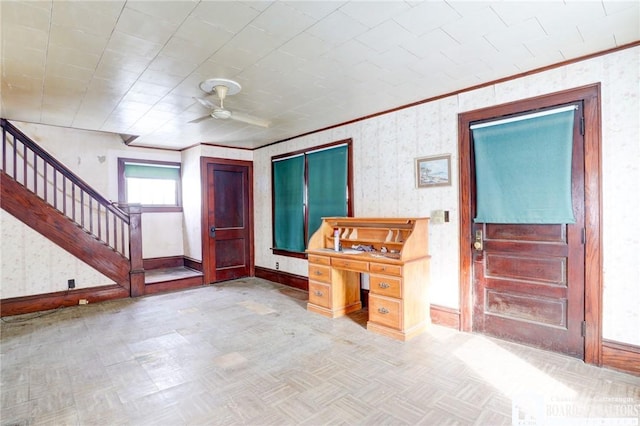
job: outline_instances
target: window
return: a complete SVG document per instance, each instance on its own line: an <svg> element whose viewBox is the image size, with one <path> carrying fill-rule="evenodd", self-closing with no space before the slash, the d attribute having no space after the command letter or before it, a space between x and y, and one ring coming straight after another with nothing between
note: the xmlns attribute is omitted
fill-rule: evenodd
<svg viewBox="0 0 640 426"><path fill-rule="evenodd" d="M352 168L350 159L352 155L352 143L350 139L319 147L278 156L272 158L273 242L273 250L275 254L304 257L304 251L310 238L320 225L322 217L339 216L352 216Z"/></svg>
<svg viewBox="0 0 640 426"><path fill-rule="evenodd" d="M181 172L180 163L118 158L119 204L141 204L144 212L160 212L181 211Z"/></svg>

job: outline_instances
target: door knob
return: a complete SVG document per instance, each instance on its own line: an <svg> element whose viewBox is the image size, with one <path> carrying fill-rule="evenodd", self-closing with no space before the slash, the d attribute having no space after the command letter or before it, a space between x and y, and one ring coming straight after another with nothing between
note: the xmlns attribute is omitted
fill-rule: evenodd
<svg viewBox="0 0 640 426"><path fill-rule="evenodd" d="M483 239L482 230L476 230L475 233L475 239L473 245L474 249L480 251L484 250L483 249Z"/></svg>
<svg viewBox="0 0 640 426"><path fill-rule="evenodd" d="M216 230L215 226L211 226L209 230L209 235L211 238L215 238Z"/></svg>

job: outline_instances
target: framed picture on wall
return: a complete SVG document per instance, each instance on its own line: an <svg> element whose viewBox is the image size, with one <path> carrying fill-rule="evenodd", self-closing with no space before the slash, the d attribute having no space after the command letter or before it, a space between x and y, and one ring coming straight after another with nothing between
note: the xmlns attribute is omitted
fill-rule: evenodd
<svg viewBox="0 0 640 426"><path fill-rule="evenodd" d="M424 188L440 186L446 186L451 185L451 157L450 153L445 155L442 155L418 158L416 160L416 182L418 188Z"/></svg>

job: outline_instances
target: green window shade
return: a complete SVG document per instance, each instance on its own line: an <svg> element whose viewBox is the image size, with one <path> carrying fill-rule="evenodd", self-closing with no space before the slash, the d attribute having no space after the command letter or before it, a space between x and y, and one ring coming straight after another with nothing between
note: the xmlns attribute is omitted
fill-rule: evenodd
<svg viewBox="0 0 640 426"><path fill-rule="evenodd" d="M138 164L124 164L124 173L126 178L158 179L169 180L180 180L180 168L171 166L154 166Z"/></svg>
<svg viewBox="0 0 640 426"><path fill-rule="evenodd" d="M303 213L304 193L304 156L299 156L273 162L274 207L274 220L275 248L280 249L301 252L305 250L304 233L304 217Z"/></svg>
<svg viewBox="0 0 640 426"><path fill-rule="evenodd" d="M495 124L472 126L475 156L477 208L475 222L486 223L507 223L552 224L575 223L571 200L571 173L574 107L568 107L512 121L505 120Z"/></svg>
<svg viewBox="0 0 640 426"><path fill-rule="evenodd" d="M308 238L320 227L322 217L339 216L347 216L347 202L346 198L347 188L347 160L348 155L347 145L310 153L307 157L308 177Z"/></svg>

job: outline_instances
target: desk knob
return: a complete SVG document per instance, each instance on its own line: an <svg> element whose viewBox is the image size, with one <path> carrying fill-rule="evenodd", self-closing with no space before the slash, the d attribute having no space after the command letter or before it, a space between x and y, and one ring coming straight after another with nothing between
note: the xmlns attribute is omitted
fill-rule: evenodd
<svg viewBox="0 0 640 426"><path fill-rule="evenodd" d="M389 284L384 282L380 282L379 285L380 288L386 289L390 287L390 285Z"/></svg>
<svg viewBox="0 0 640 426"><path fill-rule="evenodd" d="M322 272L318 270L316 270L315 273L315 275L322 275Z"/></svg>
<svg viewBox="0 0 640 426"><path fill-rule="evenodd" d="M323 292L322 292L318 290L317 290L313 293L315 293L315 295L320 297L323 296Z"/></svg>
<svg viewBox="0 0 640 426"><path fill-rule="evenodd" d="M382 314L388 314L389 312L389 310L383 307L379 308L378 307L378 312Z"/></svg>

